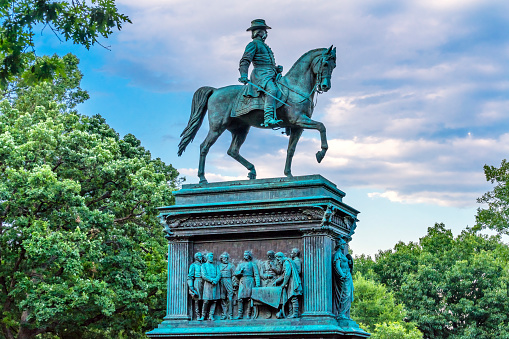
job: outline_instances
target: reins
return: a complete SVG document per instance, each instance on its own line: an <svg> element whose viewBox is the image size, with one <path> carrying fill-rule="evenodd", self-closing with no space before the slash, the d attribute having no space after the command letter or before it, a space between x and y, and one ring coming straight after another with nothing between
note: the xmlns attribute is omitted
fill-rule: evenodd
<svg viewBox="0 0 509 339"><path fill-rule="evenodd" d="M305 102L306 100L310 100L311 102L312 108L313 110L316 106L318 101L318 96L316 97L316 101L314 102L310 99L312 95L316 92L317 94L321 94L324 92L319 89L318 85L322 80L322 68L324 60L324 56L323 54L319 60L320 64L319 72L318 70L317 75L315 83L312 89L308 95L304 94L299 91L292 88L288 86L282 82L277 82L277 85L281 85L285 87L289 90L299 95L305 99L302 100L297 102L293 102L288 99L287 102L290 104L299 104Z"/></svg>

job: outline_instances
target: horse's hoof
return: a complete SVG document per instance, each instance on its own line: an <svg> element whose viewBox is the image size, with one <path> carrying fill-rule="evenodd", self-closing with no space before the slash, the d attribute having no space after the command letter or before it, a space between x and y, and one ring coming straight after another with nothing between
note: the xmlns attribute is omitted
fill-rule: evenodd
<svg viewBox="0 0 509 339"><path fill-rule="evenodd" d="M251 181L252 180L256 179L256 173L248 173L248 177Z"/></svg>
<svg viewBox="0 0 509 339"><path fill-rule="evenodd" d="M321 162L323 159L325 154L321 151L318 151L316 154L316 159L318 163L322 163Z"/></svg>
<svg viewBox="0 0 509 339"><path fill-rule="evenodd" d="M285 173L285 176L289 178L293 178L293 176L291 172L287 173Z"/></svg>
<svg viewBox="0 0 509 339"><path fill-rule="evenodd" d="M208 181L205 179L201 179L199 182L199 184L208 184Z"/></svg>

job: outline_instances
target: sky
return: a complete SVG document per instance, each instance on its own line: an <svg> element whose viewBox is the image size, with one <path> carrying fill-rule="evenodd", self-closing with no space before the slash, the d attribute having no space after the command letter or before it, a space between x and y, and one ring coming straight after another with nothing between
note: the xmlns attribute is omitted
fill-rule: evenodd
<svg viewBox="0 0 509 339"><path fill-rule="evenodd" d="M177 168L187 183L197 183L199 147L208 130L208 121L204 122L194 141L181 157L177 157L178 137L188 122L193 92L202 86L221 87L238 83L238 62L251 35L246 31L253 19L264 18L270 27L266 42L274 52L277 61L287 72L300 56L311 49L334 45L337 49L337 66L333 73L331 90L319 96L312 118L323 122L327 128L329 150L321 164L316 163L314 154L320 149L319 134L314 130L305 131L297 147L292 170L294 175L319 174L332 181L346 194L344 202L360 211L358 227L350 246L355 254L372 254L392 248L398 241L418 241L435 222L442 222L456 234L475 223L476 199L493 187L484 177L484 164L498 166L509 150L509 2L504 0L404 0L308 1L158 0L118 0L117 7L133 21L104 42L111 50L96 46L89 50L60 41L49 33L41 35L42 52L63 54L70 51L79 56L84 76L82 87L90 92L91 99L78 108L82 114L101 114L119 134L133 133L152 154ZM240 153L254 164L259 178L282 177L288 139L278 131L252 129ZM247 170L226 154L231 138L227 131L210 150L206 170L208 182L247 179Z"/></svg>

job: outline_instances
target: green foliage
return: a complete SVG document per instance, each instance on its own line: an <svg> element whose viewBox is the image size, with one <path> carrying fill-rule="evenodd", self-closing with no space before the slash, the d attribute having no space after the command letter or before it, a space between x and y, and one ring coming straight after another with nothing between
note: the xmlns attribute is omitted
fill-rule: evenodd
<svg viewBox="0 0 509 339"><path fill-rule="evenodd" d="M131 22L128 17L118 12L113 0L91 0L89 4L84 0L61 1L39 0L2 0L0 4L0 88L5 90L11 81L26 70L30 70L32 74L31 81L51 79L51 75L59 69L60 65L50 58L40 59L34 64L35 46L33 40L35 28L51 30L58 36L84 46L88 49L93 45L99 42L100 37L106 38L112 33L114 28L120 30L124 22Z"/></svg>
<svg viewBox="0 0 509 339"><path fill-rule="evenodd" d="M78 68L79 60L74 54L68 54L62 57L55 55L51 57L46 56L35 58L34 63L36 66L42 60L50 60L51 64L59 66L50 74L50 80L44 81L51 85L46 87L47 91L41 94L46 97L40 99L39 103L49 103L54 102L63 103L68 109L72 109L89 98L88 93L79 87L83 75ZM31 96L25 94L31 91L34 84L39 82L33 79L34 73L29 70L25 70L19 77L14 78L9 85L10 91L6 92L5 97L20 111L33 110L35 103L31 101Z"/></svg>
<svg viewBox="0 0 509 339"><path fill-rule="evenodd" d="M373 339L396 339L394 338L403 339L419 339L423 338L422 333L418 329L414 328L408 329L408 326L404 326L401 322L391 322L389 323L376 324L373 334L370 338Z"/></svg>
<svg viewBox="0 0 509 339"><path fill-rule="evenodd" d="M354 275L355 297L352 307L351 315L353 320L360 324L361 328L372 333L372 338L376 339L387 338L400 338L405 339L422 338L422 334L416 328L416 323L405 322L405 312L402 304L397 304L392 292L388 291L385 286L370 279L366 279L359 271Z"/></svg>
<svg viewBox="0 0 509 339"><path fill-rule="evenodd" d="M372 275L378 282L383 284L391 290L399 303L404 303L408 321L415 321L426 338L507 338L509 331L509 302L508 298L509 274L509 247L501 242L500 238L478 234L472 230L466 230L456 237L442 223L428 229L428 234L420 239L419 243L397 244L393 250L381 252L369 263ZM369 262L370 258L361 259Z"/></svg>
<svg viewBox="0 0 509 339"><path fill-rule="evenodd" d="M479 208L477 212L475 229L491 229L501 234L509 234L509 164L505 159L503 159L499 168L492 166L485 165L484 169L486 180L496 184L493 190L485 194L477 200L480 203L488 204L486 209Z"/></svg>
<svg viewBox="0 0 509 339"><path fill-rule="evenodd" d="M35 86L21 85L12 100L0 102L0 263L0 302L4 308L0 324L3 335L7 338L28 338L40 334L63 338L140 337L145 329L154 328L156 320L163 317L166 276L165 260L166 246L158 220L156 207L173 204L172 192L176 187L177 170L158 159L153 159L134 136L129 134L122 138L99 116L87 117L69 109L88 97L78 86L81 75L77 69L78 60L69 54L61 60L67 70L52 82L45 82Z"/></svg>

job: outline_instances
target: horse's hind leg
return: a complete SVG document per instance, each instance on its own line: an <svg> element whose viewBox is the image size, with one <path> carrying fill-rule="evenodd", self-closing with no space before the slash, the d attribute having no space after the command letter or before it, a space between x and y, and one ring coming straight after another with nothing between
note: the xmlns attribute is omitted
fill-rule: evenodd
<svg viewBox="0 0 509 339"><path fill-rule="evenodd" d="M200 146L200 155L198 172L198 176L200 179L199 183L201 184L208 183L205 177L205 165L206 157L208 153L211 146L215 143L219 136L223 133L225 129L223 128L218 130L210 129L207 136L203 142Z"/></svg>
<svg viewBox="0 0 509 339"><path fill-rule="evenodd" d="M254 165L248 161L242 156L239 153L240 148L244 142L247 136L249 129L249 125L244 127L238 128L231 131L232 135L232 141L230 147L227 152L227 154L239 162L245 167L249 170L248 177L250 179L256 179L256 171Z"/></svg>
<svg viewBox="0 0 509 339"><path fill-rule="evenodd" d="M297 143L298 142L303 131L303 129L301 128L291 128L289 141L287 153L286 162L284 172L285 176L290 177L292 177L291 168L292 161L295 151Z"/></svg>

